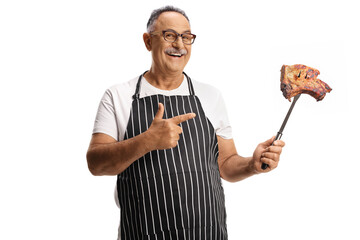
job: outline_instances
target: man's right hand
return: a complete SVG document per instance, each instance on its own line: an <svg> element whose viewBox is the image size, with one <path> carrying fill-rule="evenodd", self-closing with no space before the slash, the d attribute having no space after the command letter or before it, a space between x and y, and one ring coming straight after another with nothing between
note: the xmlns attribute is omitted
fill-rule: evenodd
<svg viewBox="0 0 360 240"><path fill-rule="evenodd" d="M159 150L172 148L176 147L180 138L180 134L182 133L182 129L178 124L193 118L197 115L194 113L190 113L181 115L168 119L163 119L164 111L164 107L162 103L159 103L157 112L154 118L150 127L146 132L148 140L146 145L150 150Z"/></svg>
<svg viewBox="0 0 360 240"><path fill-rule="evenodd" d="M195 117L195 113L190 113L177 116L170 119L163 119L164 112L164 108L163 104L159 103L159 108L153 121L148 130L134 137L125 140L119 141L108 135L103 133L94 133L87 153L87 158L89 169L93 175L117 175L129 167L132 163L152 150L168 149L176 146L180 137L182 130L179 124Z"/></svg>

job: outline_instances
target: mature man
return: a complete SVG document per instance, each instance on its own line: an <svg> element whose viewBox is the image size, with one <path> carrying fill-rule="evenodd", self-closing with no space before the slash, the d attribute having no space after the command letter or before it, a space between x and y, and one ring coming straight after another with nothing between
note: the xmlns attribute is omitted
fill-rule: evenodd
<svg viewBox="0 0 360 240"><path fill-rule="evenodd" d="M147 50L151 52L153 61L150 70L132 80L109 88L105 93L100 103L91 141L87 155L88 166L93 175L117 175L117 197L121 212L119 239L227 239L226 216L223 189L221 183L221 178L234 183L255 174L269 171L277 167L280 153L285 142L278 140L271 147L274 137L259 144L251 157L242 157L237 154L223 100L218 90L206 84L191 80L183 71L190 57L192 45L196 37L191 31L188 18L182 10L170 6L153 11L143 37ZM260 167L264 162L269 166L265 171Z"/></svg>

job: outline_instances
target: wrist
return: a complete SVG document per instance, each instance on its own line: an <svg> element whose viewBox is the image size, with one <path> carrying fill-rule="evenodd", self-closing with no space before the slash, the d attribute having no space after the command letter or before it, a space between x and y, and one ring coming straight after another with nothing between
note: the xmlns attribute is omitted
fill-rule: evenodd
<svg viewBox="0 0 360 240"><path fill-rule="evenodd" d="M253 175L258 174L261 172L257 171L255 164L255 159L252 157L248 157L249 160L248 163L247 169L248 173Z"/></svg>
<svg viewBox="0 0 360 240"><path fill-rule="evenodd" d="M141 135L143 139L143 142L144 148L146 152L147 153L151 151L156 150L154 146L153 145L154 142L150 132L148 131L146 131L141 134Z"/></svg>

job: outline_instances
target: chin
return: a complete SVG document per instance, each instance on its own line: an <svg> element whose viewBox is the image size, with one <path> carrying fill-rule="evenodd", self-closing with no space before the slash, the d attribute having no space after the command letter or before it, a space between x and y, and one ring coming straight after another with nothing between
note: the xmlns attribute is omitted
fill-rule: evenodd
<svg viewBox="0 0 360 240"><path fill-rule="evenodd" d="M173 72L183 72L183 71L185 67L181 67L177 68L173 68L173 70L172 68Z"/></svg>
<svg viewBox="0 0 360 240"><path fill-rule="evenodd" d="M185 67L185 65L180 65L182 66L176 65L174 66L173 64L172 66L168 66L167 68L170 72L174 72L183 71L183 70Z"/></svg>

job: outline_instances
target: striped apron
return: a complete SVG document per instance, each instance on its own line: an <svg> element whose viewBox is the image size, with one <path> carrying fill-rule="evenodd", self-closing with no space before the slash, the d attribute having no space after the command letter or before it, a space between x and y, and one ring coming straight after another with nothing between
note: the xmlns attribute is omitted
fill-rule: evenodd
<svg viewBox="0 0 360 240"><path fill-rule="evenodd" d="M216 240L227 239L226 216L224 197L224 192L222 187L218 165L218 151L217 138L213 126L205 115L198 98L195 94L190 78L184 73L188 82L190 95L176 95L172 96L156 95L139 98L140 84L143 74L139 77L133 98L132 107L124 139L128 139L140 134L149 128L158 109L158 103L161 102L164 106L164 118L170 118L192 112L196 113L196 117L180 124L183 131L176 147L164 150L154 150L141 157L120 174L117 177L117 190L121 213L120 227L119 228L121 240L159 239L163 240L174 239L180 240L184 239L193 240L209 239Z"/></svg>

